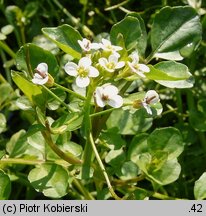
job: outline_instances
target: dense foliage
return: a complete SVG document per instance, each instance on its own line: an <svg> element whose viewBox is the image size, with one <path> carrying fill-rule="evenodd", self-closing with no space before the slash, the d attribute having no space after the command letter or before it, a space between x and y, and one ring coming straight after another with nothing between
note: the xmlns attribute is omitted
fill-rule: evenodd
<svg viewBox="0 0 206 216"><path fill-rule="evenodd" d="M161 0L92 1L82 0L76 1L52 0L18 1L0 1L1 16L0 49L1 59L0 90L0 199L148 199L206 199L206 174L205 170L206 150L206 98L205 70L206 53L205 49L206 15L206 2L202 0L177 0L171 1Z"/></svg>

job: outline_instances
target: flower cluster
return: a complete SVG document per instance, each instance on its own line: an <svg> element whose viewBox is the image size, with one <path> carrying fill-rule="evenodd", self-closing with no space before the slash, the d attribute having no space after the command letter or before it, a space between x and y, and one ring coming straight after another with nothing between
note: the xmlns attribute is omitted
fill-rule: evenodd
<svg viewBox="0 0 206 216"><path fill-rule="evenodd" d="M82 58L77 62L70 61L65 64L64 69L66 73L70 76L75 77L75 83L77 87L84 89L91 84L92 86L96 87L94 90L94 100L97 106L102 108L107 105L116 108L123 106L123 98L119 94L118 88L110 83L118 82L116 75L120 74L124 74L129 71L129 75L136 75L142 78L146 78L146 73L150 73L150 68L146 65L139 62L139 56L138 51L134 51L126 57L120 53L124 51L122 47L114 45L107 39L102 39L100 43L93 43L86 38L77 41L82 50ZM35 70L35 73L32 81L34 84L41 85L47 84L49 78L48 69L48 65L45 63L40 63ZM152 115L152 111L151 106L159 102L159 95L153 90L149 90L146 94L144 99L137 105L146 108L147 113ZM105 82L109 79L108 83Z"/></svg>

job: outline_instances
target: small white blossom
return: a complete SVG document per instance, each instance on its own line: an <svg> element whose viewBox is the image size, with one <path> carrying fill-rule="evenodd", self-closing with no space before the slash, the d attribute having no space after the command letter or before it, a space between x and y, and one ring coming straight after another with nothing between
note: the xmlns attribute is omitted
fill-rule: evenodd
<svg viewBox="0 0 206 216"><path fill-rule="evenodd" d="M102 43L100 43L100 46L103 50L108 51L114 53L123 49L122 47L118 46L112 45L110 41L106 39L102 39Z"/></svg>
<svg viewBox="0 0 206 216"><path fill-rule="evenodd" d="M129 62L128 60L128 64L132 72L133 72L139 75L140 77L145 78L144 72L145 73L146 73L150 72L150 68L144 64L139 64L139 56L137 52L134 52L129 56L132 60L132 62Z"/></svg>
<svg viewBox="0 0 206 216"><path fill-rule="evenodd" d="M99 87L97 87L94 96L95 94L95 100L97 104L99 107L103 107L108 104L109 105L115 108L118 108L122 106L123 104L123 100L121 96L119 95L118 94L118 88L110 84L104 84L103 86Z"/></svg>
<svg viewBox="0 0 206 216"><path fill-rule="evenodd" d="M152 111L150 106L159 102L160 101L158 93L154 90L149 90L146 94L142 102L142 105L146 110L148 114L152 115Z"/></svg>
<svg viewBox="0 0 206 216"><path fill-rule="evenodd" d="M92 62L90 58L88 57L84 57L80 59L78 65L72 62L68 62L64 67L65 71L68 75L76 77L76 83L78 87L83 88L89 85L90 81L90 77L95 77L99 76L99 72L95 67L91 66Z"/></svg>
<svg viewBox="0 0 206 216"><path fill-rule="evenodd" d="M35 72L34 76L32 80L33 83L39 85L43 85L48 82L49 77L48 76L48 65L45 63L42 63L38 64L35 70Z"/></svg>
<svg viewBox="0 0 206 216"><path fill-rule="evenodd" d="M111 73L115 71L116 69L120 69L120 68L124 67L125 63L126 62L122 61L118 62L119 56L119 54L115 53L117 54L113 54L109 56L108 60L105 58L104 57L99 59L99 64L106 70Z"/></svg>
<svg viewBox="0 0 206 216"><path fill-rule="evenodd" d="M87 52L93 49L96 50L100 49L100 45L97 43L91 43L91 41L85 38L84 37L82 41L80 40L78 40L78 42L83 51Z"/></svg>

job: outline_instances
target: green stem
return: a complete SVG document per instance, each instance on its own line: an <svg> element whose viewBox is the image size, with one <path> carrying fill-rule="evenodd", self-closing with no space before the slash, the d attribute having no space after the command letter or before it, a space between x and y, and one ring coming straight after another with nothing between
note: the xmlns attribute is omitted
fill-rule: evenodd
<svg viewBox="0 0 206 216"><path fill-rule="evenodd" d="M74 112L74 110L70 107L63 101L57 96L48 88L46 86L42 85L43 88L51 95L65 107L70 111Z"/></svg>
<svg viewBox="0 0 206 216"><path fill-rule="evenodd" d="M86 100L86 97L83 96L67 88L56 83L54 83L54 86L58 87L67 92L71 94L80 99L85 100Z"/></svg>
<svg viewBox="0 0 206 216"><path fill-rule="evenodd" d="M0 164L14 164L29 165L39 165L45 163L45 161L43 160L35 160L29 159L31 160L26 159L16 158L4 158L0 160Z"/></svg>
<svg viewBox="0 0 206 216"><path fill-rule="evenodd" d="M7 44L0 40L0 47L8 54L13 58L17 57L16 56L16 54L12 51L14 50L11 50L9 46Z"/></svg>
<svg viewBox="0 0 206 216"><path fill-rule="evenodd" d="M85 139L86 139L86 142L83 155L82 154L83 161L82 174L82 178L85 179L89 178L90 169L92 158L92 149L89 140L89 135L91 131L91 121L90 117L91 105L90 105L93 94L93 90L92 86L89 86L87 94L87 99L85 102L84 108L83 111L84 116L83 120L82 131L83 134Z"/></svg>
<svg viewBox="0 0 206 216"><path fill-rule="evenodd" d="M74 156L73 154L69 153L65 154L62 150L59 149L55 143L54 143L50 134L50 130L49 126L50 127L48 122L46 120L45 124L47 129L48 130L42 131L42 134L47 143L54 152L62 159L66 161L71 164L82 164L82 161Z"/></svg>
<svg viewBox="0 0 206 216"><path fill-rule="evenodd" d="M109 109L95 113L91 114L90 115L91 118L104 115L109 113L115 110L117 110L117 108L112 108L110 109Z"/></svg>
<svg viewBox="0 0 206 216"><path fill-rule="evenodd" d="M88 200L94 200L94 198L86 189L82 184L82 183L75 178L73 179L73 183L84 196L85 199Z"/></svg>
<svg viewBox="0 0 206 216"><path fill-rule="evenodd" d="M105 11L113 10L119 8L119 7L124 5L128 3L130 0L126 0L122 2L112 6L105 8Z"/></svg>
<svg viewBox="0 0 206 216"><path fill-rule="evenodd" d="M102 172L104 176L109 190L113 198L117 200L120 200L121 198L117 196L117 195L114 191L109 179L108 175L105 169L102 161L96 148L93 138L92 134L90 132L90 137L89 135L91 145L97 160Z"/></svg>

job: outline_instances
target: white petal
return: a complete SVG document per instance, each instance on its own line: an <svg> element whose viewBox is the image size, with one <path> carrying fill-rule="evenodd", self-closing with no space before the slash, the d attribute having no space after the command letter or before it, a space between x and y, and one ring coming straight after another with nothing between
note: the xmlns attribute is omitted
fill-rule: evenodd
<svg viewBox="0 0 206 216"><path fill-rule="evenodd" d="M77 70L78 66L74 63L72 62L68 62L65 66L64 68L66 73L70 75L71 76L77 76Z"/></svg>
<svg viewBox="0 0 206 216"><path fill-rule="evenodd" d="M38 64L36 69L39 71L47 74L48 72L48 65L45 63L42 63Z"/></svg>
<svg viewBox="0 0 206 216"><path fill-rule="evenodd" d="M123 48L119 46L113 46L115 45L112 46L115 51L119 51L123 49Z"/></svg>
<svg viewBox="0 0 206 216"><path fill-rule="evenodd" d="M80 77L79 75L76 79L76 85L81 88L87 87L89 85L90 81L91 80L87 77Z"/></svg>
<svg viewBox="0 0 206 216"><path fill-rule="evenodd" d="M118 88L112 85L108 85L104 87L104 94L109 96L109 98L112 98L113 96L118 94Z"/></svg>
<svg viewBox="0 0 206 216"><path fill-rule="evenodd" d="M125 62L121 61L117 63L115 67L117 69L119 69L125 66Z"/></svg>
<svg viewBox="0 0 206 216"><path fill-rule="evenodd" d="M87 39L85 38L84 37L82 41L80 40L78 40L78 42L81 48L85 51L89 51L90 50L90 46L91 42Z"/></svg>
<svg viewBox="0 0 206 216"><path fill-rule="evenodd" d="M118 108L122 106L123 104L123 100L121 96L119 95L115 95L115 96L111 98L108 102L109 105L115 108Z"/></svg>
<svg viewBox="0 0 206 216"><path fill-rule="evenodd" d="M149 105L145 105L144 107L146 110L148 114L152 115L152 111Z"/></svg>
<svg viewBox="0 0 206 216"><path fill-rule="evenodd" d="M42 85L46 83L47 83L49 77L47 76L44 78L42 78L39 74L35 73L34 76L34 78L32 80L33 83L38 85Z"/></svg>
<svg viewBox="0 0 206 216"><path fill-rule="evenodd" d="M131 58L133 63L136 64L138 64L139 60L139 57L138 52L133 52L129 57Z"/></svg>
<svg viewBox="0 0 206 216"><path fill-rule="evenodd" d="M97 87L95 93L95 100L98 106L100 107L104 107L106 104L105 105L105 101L102 100L103 90L103 88L101 87Z"/></svg>
<svg viewBox="0 0 206 216"><path fill-rule="evenodd" d="M108 62L114 62L116 64L118 61L118 56L116 55L110 55L108 59Z"/></svg>
<svg viewBox="0 0 206 216"><path fill-rule="evenodd" d="M145 100L149 100L150 101L149 104L154 104L158 102L159 102L159 97L158 93L154 90L150 90L146 93L145 98Z"/></svg>
<svg viewBox="0 0 206 216"><path fill-rule="evenodd" d="M106 67L106 65L108 62L106 58L100 58L98 61L101 66Z"/></svg>
<svg viewBox="0 0 206 216"><path fill-rule="evenodd" d="M84 57L80 59L78 65L81 67L88 68L91 64L92 63L90 58L88 57Z"/></svg>
<svg viewBox="0 0 206 216"><path fill-rule="evenodd" d="M99 47L101 47L99 43L91 43L91 46L90 44L91 49L97 50L101 48Z"/></svg>
<svg viewBox="0 0 206 216"><path fill-rule="evenodd" d="M133 71L138 74L140 77L145 78L146 77L143 72L137 70Z"/></svg>
<svg viewBox="0 0 206 216"><path fill-rule="evenodd" d="M89 68L89 72L88 76L91 77L95 77L99 76L99 72L95 67L91 66Z"/></svg>
<svg viewBox="0 0 206 216"><path fill-rule="evenodd" d="M150 68L144 64L139 64L139 70L140 70L147 73L148 72L150 72Z"/></svg>
<svg viewBox="0 0 206 216"><path fill-rule="evenodd" d="M106 46L111 46L111 42L108 40L103 38L102 41L103 45Z"/></svg>

